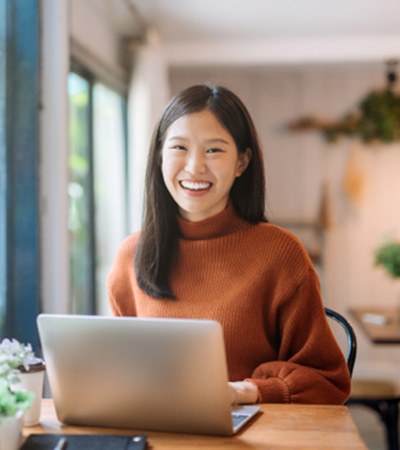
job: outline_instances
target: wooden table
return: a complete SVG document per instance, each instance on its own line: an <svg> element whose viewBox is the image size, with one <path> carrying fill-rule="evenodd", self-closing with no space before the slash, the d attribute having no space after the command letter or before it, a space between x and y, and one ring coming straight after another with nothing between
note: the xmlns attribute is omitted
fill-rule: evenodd
<svg viewBox="0 0 400 450"><path fill-rule="evenodd" d="M366 307L354 308L350 310L357 322L372 342L378 344L400 344L400 317L398 309L392 308Z"/></svg>
<svg viewBox="0 0 400 450"><path fill-rule="evenodd" d="M262 413L242 431L232 437L219 437L148 431L149 449L154 450L185 450L200 449L204 450L221 449L254 449L282 450L289 449L359 449L367 450L346 406L263 404ZM69 433L92 434L97 433L120 434L136 434L144 430L130 430L64 426L57 421L52 401L47 399L43 401L41 418L39 426L23 429L24 436L34 433Z"/></svg>

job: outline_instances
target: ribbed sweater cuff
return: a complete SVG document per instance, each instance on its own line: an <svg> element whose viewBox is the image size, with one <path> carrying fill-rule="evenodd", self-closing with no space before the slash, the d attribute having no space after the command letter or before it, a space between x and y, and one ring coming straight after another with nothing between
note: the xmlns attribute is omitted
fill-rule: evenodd
<svg viewBox="0 0 400 450"><path fill-rule="evenodd" d="M289 389L285 381L280 378L276 377L271 377L264 380L251 379L257 386L259 391L260 399L260 403L290 403L290 394Z"/></svg>

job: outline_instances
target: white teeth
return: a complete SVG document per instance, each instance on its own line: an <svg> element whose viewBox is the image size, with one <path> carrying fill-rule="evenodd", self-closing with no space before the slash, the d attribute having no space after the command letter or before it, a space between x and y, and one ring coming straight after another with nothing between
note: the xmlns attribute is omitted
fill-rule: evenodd
<svg viewBox="0 0 400 450"><path fill-rule="evenodd" d="M180 183L182 187L186 188L184 189L197 190L208 189L211 185L211 183L205 182L197 182L185 181L181 181Z"/></svg>

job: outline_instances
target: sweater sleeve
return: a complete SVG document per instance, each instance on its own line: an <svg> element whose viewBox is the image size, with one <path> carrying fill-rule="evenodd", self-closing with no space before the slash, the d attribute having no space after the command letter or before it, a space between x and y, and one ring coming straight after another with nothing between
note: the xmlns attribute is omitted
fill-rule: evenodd
<svg viewBox="0 0 400 450"><path fill-rule="evenodd" d="M136 316L136 312L134 294L135 274L134 267L134 254L138 235L134 234L127 237L122 243L118 251L108 276L107 283L109 302L113 314L117 316Z"/></svg>
<svg viewBox="0 0 400 450"><path fill-rule="evenodd" d="M271 403L302 403L343 404L349 395L350 389L350 376L344 356L341 351L327 321L319 290L319 284L314 270L310 268L299 286L291 292L279 307L276 312L279 334L277 338L277 357L275 361L266 362L256 367L250 380L258 386L260 402Z"/></svg>

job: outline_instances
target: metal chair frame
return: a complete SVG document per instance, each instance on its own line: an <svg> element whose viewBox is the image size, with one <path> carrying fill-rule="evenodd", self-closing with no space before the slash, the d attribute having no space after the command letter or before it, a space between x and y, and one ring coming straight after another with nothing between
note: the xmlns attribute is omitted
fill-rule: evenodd
<svg viewBox="0 0 400 450"><path fill-rule="evenodd" d="M347 319L341 314L336 311L332 310L331 308L325 307L326 316L334 320L340 324L344 330L346 334L348 346L346 356L346 360L351 377L353 372L353 371L356 358L357 354L357 340L356 335L353 328Z"/></svg>

